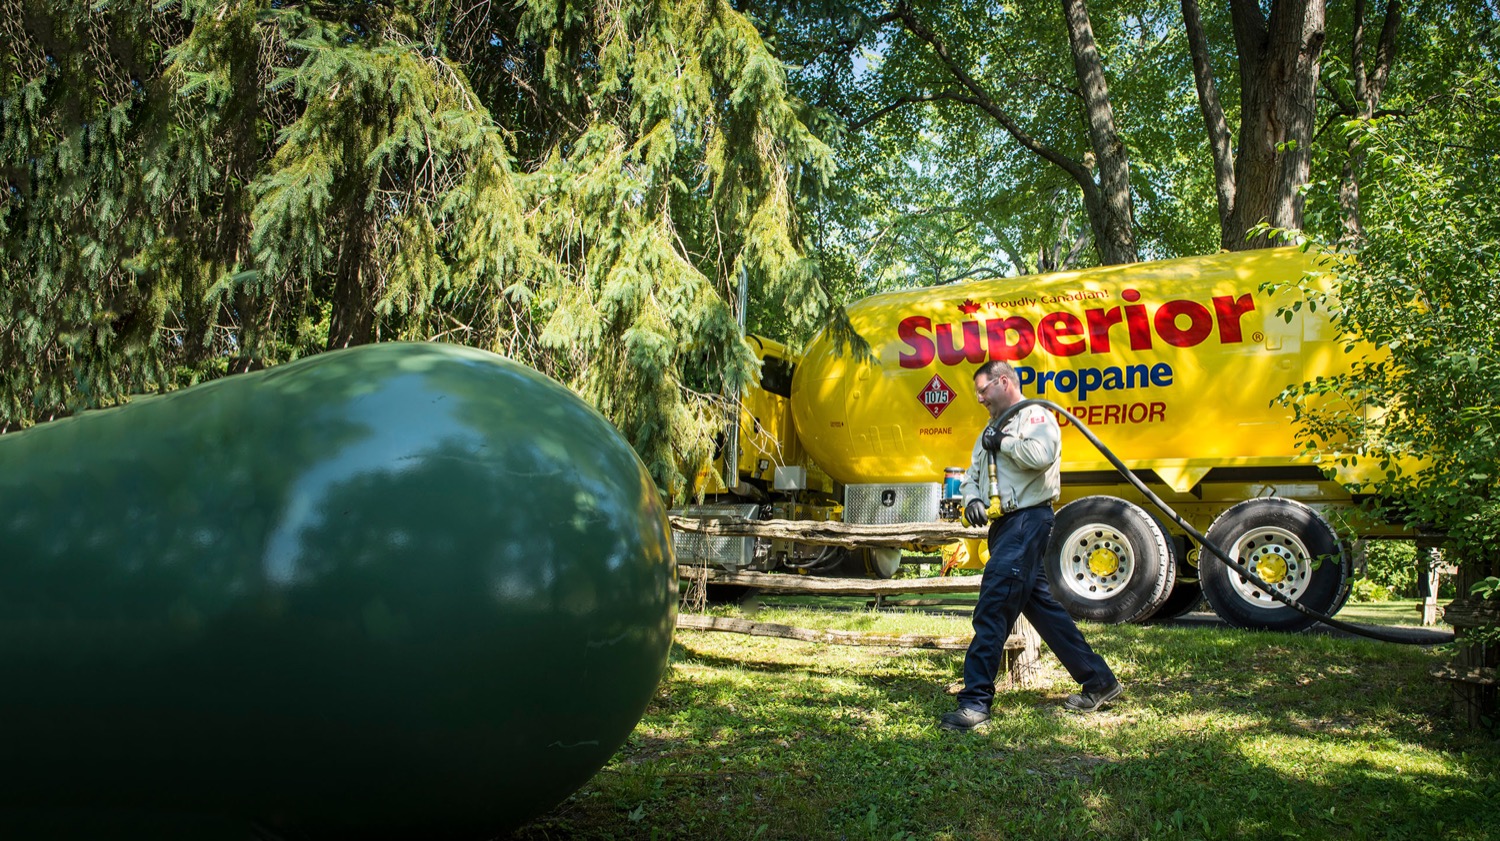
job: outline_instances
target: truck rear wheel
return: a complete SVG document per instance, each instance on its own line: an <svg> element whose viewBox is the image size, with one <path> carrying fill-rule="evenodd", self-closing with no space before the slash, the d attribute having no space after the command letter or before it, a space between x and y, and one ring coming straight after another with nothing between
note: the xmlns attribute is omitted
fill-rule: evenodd
<svg viewBox="0 0 1500 841"><path fill-rule="evenodd" d="M1179 618L1196 609L1203 600L1203 594L1200 584L1196 581L1186 581L1179 578L1174 585L1169 596L1159 609L1150 616L1148 621L1153 623L1164 622Z"/></svg>
<svg viewBox="0 0 1500 841"><path fill-rule="evenodd" d="M1349 589L1350 560L1333 529L1312 508L1290 499L1263 498L1241 502L1217 517L1205 535L1232 559L1250 569L1281 594L1323 614L1332 614L1342 606ZM1300 632L1317 621L1275 600L1206 550L1200 556L1200 578L1205 596L1216 613L1229 624L1243 628Z"/></svg>
<svg viewBox="0 0 1500 841"><path fill-rule="evenodd" d="M866 557L866 571L869 576L880 579L891 579L900 568L902 560L902 549L893 547L875 547L868 550Z"/></svg>
<svg viewBox="0 0 1500 841"><path fill-rule="evenodd" d="M837 569L837 576L842 577L888 579L892 578L901 566L902 550L894 547L841 548L842 560Z"/></svg>
<svg viewBox="0 0 1500 841"><path fill-rule="evenodd" d="M1176 562L1174 546L1165 529L1141 507L1115 497L1093 496L1075 500L1058 511L1044 563L1054 597L1076 618L1114 624L1143 621L1151 616L1168 598L1175 578Z"/></svg>
<svg viewBox="0 0 1500 841"><path fill-rule="evenodd" d="M1168 597L1157 611L1151 615L1147 621L1154 623L1166 622L1177 619L1198 608L1204 601L1196 558L1200 551L1195 548L1189 551L1185 538L1176 538L1173 542L1178 562L1174 584Z"/></svg>

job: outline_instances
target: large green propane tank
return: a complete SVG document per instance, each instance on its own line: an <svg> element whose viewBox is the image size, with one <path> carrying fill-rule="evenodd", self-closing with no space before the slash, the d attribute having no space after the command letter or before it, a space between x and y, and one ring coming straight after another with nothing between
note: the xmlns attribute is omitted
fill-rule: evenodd
<svg viewBox="0 0 1500 841"><path fill-rule="evenodd" d="M671 645L677 590L666 513L640 460L612 426L569 391L534 371L484 351L440 344L381 344L340 351L42 425L0 438L0 826L172 826L174 819L306 838L487 838L542 813L586 782L626 739L655 691Z"/></svg>

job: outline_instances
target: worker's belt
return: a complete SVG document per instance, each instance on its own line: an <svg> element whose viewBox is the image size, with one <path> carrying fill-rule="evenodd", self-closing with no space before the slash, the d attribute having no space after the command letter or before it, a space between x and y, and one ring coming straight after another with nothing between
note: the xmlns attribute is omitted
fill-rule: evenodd
<svg viewBox="0 0 1500 841"><path fill-rule="evenodd" d="M1052 503L1049 501L1015 509L1002 513L1001 517L994 522L998 522L1017 513L1042 508L1046 508L1051 509Z"/></svg>

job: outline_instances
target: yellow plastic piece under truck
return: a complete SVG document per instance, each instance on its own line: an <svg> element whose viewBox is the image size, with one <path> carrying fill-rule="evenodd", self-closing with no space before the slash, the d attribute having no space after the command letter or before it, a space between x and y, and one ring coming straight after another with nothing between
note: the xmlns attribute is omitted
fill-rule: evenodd
<svg viewBox="0 0 1500 841"><path fill-rule="evenodd" d="M854 327L870 343L872 358L859 360L821 335L795 363L778 344L750 338L765 362L765 389L748 389L739 432L737 484L714 499L718 505L742 504L736 513L789 518L838 516L855 523L922 522L957 516L945 470L964 467L986 415L973 396L972 373L985 360L1003 359L1016 367L1025 396L1046 398L1069 409L1188 522L1287 596L1323 613L1335 612L1349 593L1350 556L1329 522L1353 506L1340 473L1331 478L1295 444L1291 410L1271 404L1285 387L1347 369L1350 360L1322 308L1287 309L1300 295L1294 283L1322 268L1317 256L1283 248L984 281L876 295L847 308ZM1064 417L1063 495L1045 564L1056 595L1075 616L1105 622L1135 622L1185 613L1206 597L1217 614L1238 627L1295 629L1309 624L1301 614L1276 602L1173 532ZM731 569L788 567L822 572L863 568L888 578L901 560L897 551L838 558L836 550L770 552L763 547L720 562ZM983 563L980 540L945 548L948 559L970 567ZM1268 283L1286 285L1274 297L1261 290Z"/></svg>

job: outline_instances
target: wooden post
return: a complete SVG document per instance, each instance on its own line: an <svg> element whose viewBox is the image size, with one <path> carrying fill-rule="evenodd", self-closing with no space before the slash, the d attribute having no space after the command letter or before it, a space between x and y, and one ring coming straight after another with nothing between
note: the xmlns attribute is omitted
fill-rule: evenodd
<svg viewBox="0 0 1500 841"><path fill-rule="evenodd" d="M1455 629L1458 646L1452 665L1438 670L1435 675L1452 684L1454 691L1454 714L1473 728L1495 725L1497 693L1497 668L1500 664L1500 646L1474 643L1463 644L1467 632L1473 629L1500 624L1500 606L1491 606L1480 600L1465 599L1453 602L1446 608L1446 619Z"/></svg>
<svg viewBox="0 0 1500 841"><path fill-rule="evenodd" d="M996 683L998 689L1020 689L1028 687L1033 684L1040 671L1040 650L1041 640L1038 633L1024 616L1018 616L1011 635L1008 639L1005 647L1003 671ZM1020 644L1013 645L1018 639Z"/></svg>
<svg viewBox="0 0 1500 841"><path fill-rule="evenodd" d="M1438 570L1442 560L1441 550L1435 546L1425 546L1419 541L1417 549L1417 584L1419 596L1422 600L1420 607L1422 617L1420 622L1424 626L1430 626L1436 623L1438 610L1437 605L1438 592L1440 587L1440 574Z"/></svg>
<svg viewBox="0 0 1500 841"><path fill-rule="evenodd" d="M1458 589L1457 598L1445 608L1444 618L1455 630L1457 652L1451 666L1440 669L1436 673L1439 678L1451 682L1455 693L1454 713L1472 728L1487 726L1494 727L1497 713L1497 673L1500 669L1500 645L1476 643L1464 644L1470 630L1500 625L1500 605L1491 600L1469 596L1470 588L1485 577L1500 572L1500 564L1491 559L1487 562L1467 562L1457 567Z"/></svg>

